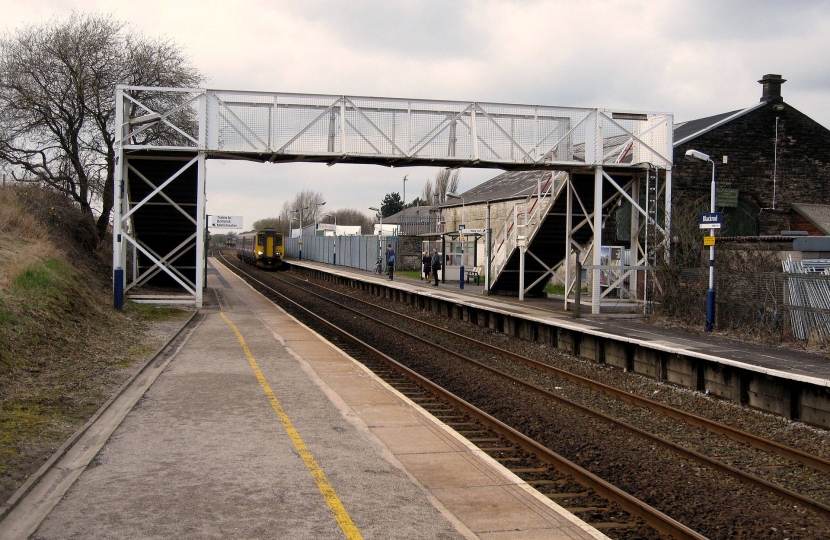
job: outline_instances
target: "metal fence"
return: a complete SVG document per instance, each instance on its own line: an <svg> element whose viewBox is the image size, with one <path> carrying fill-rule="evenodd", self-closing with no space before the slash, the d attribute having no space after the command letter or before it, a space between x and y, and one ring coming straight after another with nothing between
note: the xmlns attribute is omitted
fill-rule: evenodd
<svg viewBox="0 0 830 540"><path fill-rule="evenodd" d="M788 291L788 299L791 305L805 308L798 310L791 310L790 317L793 334L797 339L806 339L815 338L824 341L830 338L830 260L794 261L790 258L782 264L784 271L791 274Z"/></svg>
<svg viewBox="0 0 830 540"><path fill-rule="evenodd" d="M302 250L302 259L371 271L373 271L379 257L383 258L387 244L391 243L397 253L397 237L357 236L305 236L301 238L289 238L285 240L285 255L300 259L300 250Z"/></svg>
<svg viewBox="0 0 830 540"><path fill-rule="evenodd" d="M716 273L715 289L716 295L716 328L723 330L735 330L748 333L764 333L771 337L783 336L797 339L825 341L830 339L830 275L818 273L756 272L722 271ZM656 286L654 290L654 312L692 324L704 325L708 284L708 269L662 269L656 273Z"/></svg>
<svg viewBox="0 0 830 540"><path fill-rule="evenodd" d="M439 219L437 215L421 216L423 215L405 215L397 217L398 230L398 234L403 235L414 236L439 232L438 227L439 223Z"/></svg>

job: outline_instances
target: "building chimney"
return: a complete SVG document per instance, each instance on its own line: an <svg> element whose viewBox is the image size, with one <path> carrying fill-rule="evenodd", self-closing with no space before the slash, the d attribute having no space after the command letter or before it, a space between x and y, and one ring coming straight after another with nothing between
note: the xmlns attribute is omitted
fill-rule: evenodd
<svg viewBox="0 0 830 540"><path fill-rule="evenodd" d="M782 75L774 74L766 74L758 82L763 85L763 90L760 102L779 101L783 101L781 94L781 86L786 80L780 77Z"/></svg>

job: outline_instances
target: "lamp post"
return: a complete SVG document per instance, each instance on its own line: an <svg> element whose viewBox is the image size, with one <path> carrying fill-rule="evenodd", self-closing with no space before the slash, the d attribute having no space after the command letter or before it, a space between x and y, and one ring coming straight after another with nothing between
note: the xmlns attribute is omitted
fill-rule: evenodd
<svg viewBox="0 0 830 540"><path fill-rule="evenodd" d="M461 242L461 262L459 272L459 283L460 289L464 289L464 274L465 270L464 265L464 236L463 231L465 227L465 214L464 216L465 208L463 197L455 193L447 192L446 195L449 198L454 198L462 200L462 216L459 228L459 238Z"/></svg>
<svg viewBox="0 0 830 540"><path fill-rule="evenodd" d="M324 218L329 218L333 220L333 223L335 227L335 236L336 234L336 215L331 213L329 213L322 216Z"/></svg>
<svg viewBox="0 0 830 540"><path fill-rule="evenodd" d="M336 219L336 215L331 213L324 216L323 215L324 219L326 217L333 218L335 227L334 232L333 255L333 265L336 265L336 252L337 238Z"/></svg>
<svg viewBox="0 0 830 540"><path fill-rule="evenodd" d="M299 211L300 223L299 222L300 228L300 238L302 238L303 234L303 211L309 209L309 205L305 207L300 207Z"/></svg>
<svg viewBox="0 0 830 540"><path fill-rule="evenodd" d="M706 319L705 332L712 332L714 325L715 296L714 281L714 265L715 251L714 240L710 246L709 277L709 288L707 292ZM685 154L686 159L692 161L699 161L710 162L712 165L712 175L710 197L710 212L715 214L716 202L716 188L715 165L714 161L708 155L698 151L690 149ZM713 227L708 235L714 237L715 233Z"/></svg>
<svg viewBox="0 0 830 540"><path fill-rule="evenodd" d="M405 189L405 185L407 180L408 174L403 177L403 205L405 209L406 207Z"/></svg>
<svg viewBox="0 0 830 540"><path fill-rule="evenodd" d="M314 234L316 237L317 233L317 224L318 210L320 206L323 206L327 203L324 201L325 202L317 203L315 205L314 213L315 223Z"/></svg>
<svg viewBox="0 0 830 540"><path fill-rule="evenodd" d="M298 243L299 253L299 260L302 261L302 256L303 234L303 210L306 210L310 207L301 207L298 209L293 210L293 212L298 212L300 221L299 224L299 232L300 230Z"/></svg>
<svg viewBox="0 0 830 540"><path fill-rule="evenodd" d="M382 250L382 236L383 232L382 225L382 220L383 216L380 209L375 207L369 207L369 209L377 212L380 217L379 218L380 227L378 237L378 258L382 257L381 256Z"/></svg>
<svg viewBox="0 0 830 540"><path fill-rule="evenodd" d="M205 224L204 247L205 245L204 254L204 263L203 268L204 272L203 279L203 289L205 289L207 285L207 251L208 253L210 235L208 226L210 214L205 214Z"/></svg>

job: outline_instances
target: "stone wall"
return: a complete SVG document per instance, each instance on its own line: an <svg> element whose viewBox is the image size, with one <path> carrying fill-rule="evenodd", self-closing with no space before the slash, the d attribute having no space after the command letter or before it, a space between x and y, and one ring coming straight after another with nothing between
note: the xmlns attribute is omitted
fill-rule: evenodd
<svg viewBox="0 0 830 540"><path fill-rule="evenodd" d="M515 204L522 201L512 200L508 201L491 202L490 208L492 236L494 244L502 232L507 220L512 218ZM466 228L471 229L479 228L486 229L486 219L487 207L486 203L476 203L464 206L463 212ZM449 232L457 230L462 218L462 206L442 209L442 217L446 220L445 231ZM483 235L477 243L477 259L483 262L486 258L486 241Z"/></svg>
<svg viewBox="0 0 830 540"><path fill-rule="evenodd" d="M403 270L420 270L422 262L422 251L421 247L423 238L416 236L398 236L397 241L396 260L397 258L396 268Z"/></svg>
<svg viewBox="0 0 830 540"><path fill-rule="evenodd" d="M739 200L749 204L757 214L759 235L778 234L783 230L792 230L790 203L830 204L830 131L789 105L772 100L759 108L675 148L673 172L673 205L675 209L686 207L695 208L703 204L708 212L712 169L710 163L686 161L684 157L687 149L695 149L710 155L716 166L716 185L721 188L739 189ZM777 174L773 180L775 168L776 116L778 120ZM772 108L777 105L783 105L784 109L778 112ZM723 163L723 156L727 156L727 163Z"/></svg>

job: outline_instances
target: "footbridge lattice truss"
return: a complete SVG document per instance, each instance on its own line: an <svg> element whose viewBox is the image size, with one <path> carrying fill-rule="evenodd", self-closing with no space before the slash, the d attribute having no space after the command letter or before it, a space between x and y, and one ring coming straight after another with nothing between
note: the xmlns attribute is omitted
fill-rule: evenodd
<svg viewBox="0 0 830 540"><path fill-rule="evenodd" d="M603 109L450 101L196 89L119 86L116 92L116 146L117 156L113 236L113 266L121 277L114 285L114 294L127 293L160 276L180 285L184 294L171 296L131 295L136 301L202 303L204 265L206 159L238 159L265 162L306 162L375 164L394 167L415 166L468 167L521 170L589 171L599 187L609 171L636 173L655 167L666 171L666 208L670 208L673 118L671 114ZM583 218L595 221L594 234L601 229L601 210ZM647 219L646 211L634 206ZM533 236L525 225L526 237Z"/></svg>

